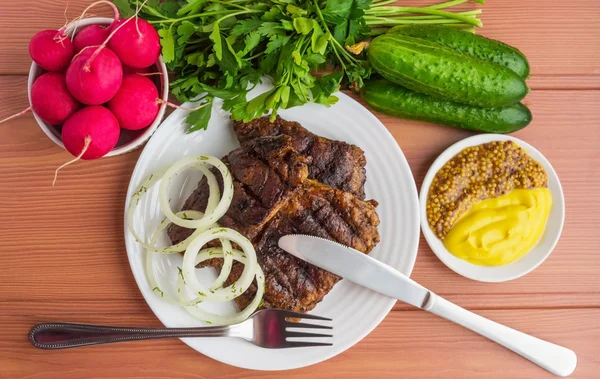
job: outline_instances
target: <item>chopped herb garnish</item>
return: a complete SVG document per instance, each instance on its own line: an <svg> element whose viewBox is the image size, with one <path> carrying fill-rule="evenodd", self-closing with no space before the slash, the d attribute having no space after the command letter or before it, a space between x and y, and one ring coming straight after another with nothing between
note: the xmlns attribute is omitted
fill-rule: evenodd
<svg viewBox="0 0 600 379"><path fill-rule="evenodd" d="M200 155L199 160L209 160L209 158L205 156L201 156Z"/></svg>
<svg viewBox="0 0 600 379"><path fill-rule="evenodd" d="M161 297L164 297L164 293L159 287L155 287L151 290L154 292L154 291L159 292Z"/></svg>
<svg viewBox="0 0 600 379"><path fill-rule="evenodd" d="M187 284L181 268L178 265L177 270L178 268L178 272L182 279L185 285L186 284Z"/></svg>
<svg viewBox="0 0 600 379"><path fill-rule="evenodd" d="M152 173L148 179L149 182L151 179L152 179L154 175Z"/></svg>
<svg viewBox="0 0 600 379"><path fill-rule="evenodd" d="M208 321L204 321L208 324L212 324L212 322Z"/></svg>
<svg viewBox="0 0 600 379"><path fill-rule="evenodd" d="M199 291L198 294L201 296L205 297L208 296L204 293Z"/></svg>
<svg viewBox="0 0 600 379"><path fill-rule="evenodd" d="M214 290L210 289L209 290L213 295L215 293Z"/></svg>

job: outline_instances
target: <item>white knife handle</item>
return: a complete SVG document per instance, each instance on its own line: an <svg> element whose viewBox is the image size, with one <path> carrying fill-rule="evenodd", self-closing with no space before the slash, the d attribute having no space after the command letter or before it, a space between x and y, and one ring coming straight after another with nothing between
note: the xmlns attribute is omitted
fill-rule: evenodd
<svg viewBox="0 0 600 379"><path fill-rule="evenodd" d="M569 376L577 366L577 356L572 350L537 338L500 324L475 314L460 307L431 292L424 309L441 317L458 324L487 338L507 348L524 357L548 371L559 376Z"/></svg>

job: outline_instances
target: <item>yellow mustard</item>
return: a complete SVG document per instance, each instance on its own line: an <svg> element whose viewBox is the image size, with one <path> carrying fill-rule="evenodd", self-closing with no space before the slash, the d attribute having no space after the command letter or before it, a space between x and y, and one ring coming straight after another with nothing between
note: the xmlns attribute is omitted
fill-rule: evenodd
<svg viewBox="0 0 600 379"><path fill-rule="evenodd" d="M505 265L522 257L534 247L543 234L552 205L552 196L550 190L546 188L516 189L504 195L478 202L472 206L470 210L463 214L452 227L443 241L447 250L457 257L478 265L493 266Z"/></svg>

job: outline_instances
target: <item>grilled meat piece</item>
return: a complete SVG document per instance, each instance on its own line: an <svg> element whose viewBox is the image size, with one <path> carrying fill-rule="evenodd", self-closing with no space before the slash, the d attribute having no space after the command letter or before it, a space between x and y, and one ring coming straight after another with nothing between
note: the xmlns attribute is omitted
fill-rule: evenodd
<svg viewBox="0 0 600 379"><path fill-rule="evenodd" d="M357 147L343 142L329 140L310 133L299 124L277 118L273 124L264 117L246 124L236 123L235 129L242 146L228 154L223 160L230 169L235 187L231 207L218 223L237 230L252 241L265 276L265 292L263 307L280 308L304 313L315 307L341 278L300 260L278 248L278 239L284 235L294 233L313 235L333 240L368 254L379 241L378 227L379 219L375 209L377 201L364 201L365 159L363 152ZM203 179L196 190L187 200L182 209L205 210L209 192L207 182ZM167 231L173 243L177 243L190 236L191 230L173 225ZM256 292L255 281L246 292L236 299L237 306L244 308L250 303ZM239 278L244 266L236 262L226 283L227 286ZM221 269L222 260L212 259L203 263ZM221 187L221 177L217 175Z"/></svg>
<svg viewBox="0 0 600 379"><path fill-rule="evenodd" d="M234 122L234 129L239 140L243 144L258 137L282 135L289 135L292 139L292 145L297 152L312 159L309 165L309 178L317 180L327 185L353 194L361 200L365 199L364 186L366 178L366 161L363 151L358 147L345 142L327 139L313 134L296 122L284 120L278 116L274 122L269 122L269 117L264 117L245 123L238 121Z"/></svg>
<svg viewBox="0 0 600 379"><path fill-rule="evenodd" d="M233 228L252 240L302 182L306 179L308 172L307 165L308 159L296 153L291 145L291 137L282 135L258 138L229 153L223 160L228 166L232 175L234 190L231 206L225 215L219 220L219 224L225 227ZM182 209L204 211L208 200L209 190L207 181L203 178L196 189L186 201ZM168 229L168 235L173 243L179 243L189 236L194 230L172 225ZM217 178L222 191L222 177L217 173Z"/></svg>
<svg viewBox="0 0 600 379"><path fill-rule="evenodd" d="M265 274L265 284L264 307L286 309L298 312L307 312L316 306L341 278L324 270L296 258L280 249L277 244L280 237L287 234L306 234L333 240L368 254L379 241L378 227L379 219L372 203L359 200L354 195L308 180L277 213L275 217L267 224L263 233L255 244L258 260ZM242 295L235 299L239 308L243 309L250 303L257 291L255 283ZM228 285L238 279L245 266L235 263L228 281Z"/></svg>

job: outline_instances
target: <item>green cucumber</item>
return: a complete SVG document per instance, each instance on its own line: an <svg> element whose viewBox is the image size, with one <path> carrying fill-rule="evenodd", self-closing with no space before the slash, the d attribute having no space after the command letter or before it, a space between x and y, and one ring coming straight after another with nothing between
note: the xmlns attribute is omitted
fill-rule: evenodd
<svg viewBox="0 0 600 379"><path fill-rule="evenodd" d="M373 79L365 82L361 92L362 99L372 108L384 114L406 119L424 121L488 133L511 133L521 129L528 125L532 119L532 115L529 109L521 103L514 104L509 106L496 108L485 108L455 103L450 101L437 99L430 96L414 92L383 79Z"/></svg>
<svg viewBox="0 0 600 379"><path fill-rule="evenodd" d="M529 91L523 79L513 71L503 66L459 53L437 44L422 39L395 34L386 34L377 37L370 42L367 55L373 69L387 79L414 91L460 103L485 107L498 107L518 103Z"/></svg>
<svg viewBox="0 0 600 379"><path fill-rule="evenodd" d="M389 30L388 34L398 34L427 40L449 48L455 51L504 66L519 74L524 79L529 77L530 71L529 63L525 55L517 49L504 43L462 30L441 25L407 25L405 26L397 26Z"/></svg>

